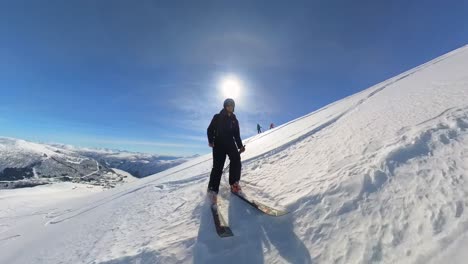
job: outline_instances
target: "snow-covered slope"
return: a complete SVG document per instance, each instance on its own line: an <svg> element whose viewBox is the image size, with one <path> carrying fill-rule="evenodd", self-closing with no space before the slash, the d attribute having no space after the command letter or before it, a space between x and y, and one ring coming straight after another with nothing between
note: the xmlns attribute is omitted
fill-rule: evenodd
<svg viewBox="0 0 468 264"><path fill-rule="evenodd" d="M274 201L291 212L286 216L275 218L264 216L228 194L225 179L220 194L229 206L227 213L235 237L219 238L215 232L204 194L211 165L211 155L202 156L153 176L104 192L52 206L37 207L30 214L0 211L0 224L4 229L0 236L0 263L282 263L464 263L462 248L466 248L468 232L468 215L465 209L468 203L468 47L463 47L423 65L317 111L247 140L247 150L243 155L243 183L245 192L264 201ZM2 207L15 197L0 199Z"/></svg>

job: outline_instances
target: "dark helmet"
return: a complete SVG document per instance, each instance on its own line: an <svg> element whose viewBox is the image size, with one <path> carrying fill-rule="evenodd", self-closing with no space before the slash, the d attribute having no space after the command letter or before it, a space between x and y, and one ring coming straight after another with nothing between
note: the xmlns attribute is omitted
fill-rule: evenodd
<svg viewBox="0 0 468 264"><path fill-rule="evenodd" d="M227 107L225 106L232 105L234 110L235 106L235 103L233 99L229 98L225 100L223 106L225 108Z"/></svg>

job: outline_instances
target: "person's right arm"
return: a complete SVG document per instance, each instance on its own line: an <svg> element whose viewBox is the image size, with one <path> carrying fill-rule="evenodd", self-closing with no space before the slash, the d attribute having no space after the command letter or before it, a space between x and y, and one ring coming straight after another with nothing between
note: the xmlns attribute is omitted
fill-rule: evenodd
<svg viewBox="0 0 468 264"><path fill-rule="evenodd" d="M207 129L207 135L210 148L214 146L214 141L216 130L216 121L218 114L214 115L212 121L210 123L209 127Z"/></svg>

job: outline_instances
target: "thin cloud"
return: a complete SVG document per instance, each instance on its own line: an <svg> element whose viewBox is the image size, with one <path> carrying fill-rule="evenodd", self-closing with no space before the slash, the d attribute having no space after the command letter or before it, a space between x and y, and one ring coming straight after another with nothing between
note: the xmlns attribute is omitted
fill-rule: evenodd
<svg viewBox="0 0 468 264"><path fill-rule="evenodd" d="M93 143L102 144L124 145L128 145L149 146L161 147L182 148L200 148L200 145L189 144L175 143L168 142L146 141L131 140L121 139L90 139L86 141L88 141Z"/></svg>
<svg viewBox="0 0 468 264"><path fill-rule="evenodd" d="M207 141L207 139L206 137L198 136L186 135L181 134L177 135L168 135L164 136L164 137L172 139L178 139L190 141L199 141L203 142Z"/></svg>
<svg viewBox="0 0 468 264"><path fill-rule="evenodd" d="M172 121L176 126L193 131L205 131L214 113L218 111L222 108L222 104L220 107L220 101L217 97L217 91L213 93L213 88L190 87L193 89L185 88L170 101L170 107L180 114L177 119Z"/></svg>

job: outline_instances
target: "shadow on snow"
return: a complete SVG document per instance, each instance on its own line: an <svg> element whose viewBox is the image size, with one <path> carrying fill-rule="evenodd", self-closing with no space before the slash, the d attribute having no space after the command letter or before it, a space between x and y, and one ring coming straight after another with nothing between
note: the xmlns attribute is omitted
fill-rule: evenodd
<svg viewBox="0 0 468 264"><path fill-rule="evenodd" d="M193 256L176 256L157 250L143 249L136 255L118 258L100 263L101 264L139 264L172 263L214 264L225 263L244 263L248 264L269 263L313 264L313 261L307 248L294 232L293 225L293 214L277 217L268 216L263 214L233 195L229 195L229 202L224 201L224 205L229 207L227 218L235 236L221 239L216 233L208 201L196 207L193 215L201 217L197 240L190 239L184 248L192 248ZM264 259L266 253L272 253L272 259Z"/></svg>
<svg viewBox="0 0 468 264"><path fill-rule="evenodd" d="M259 212L236 197L230 195L229 202L229 222L235 237L221 238L216 234L211 213L208 205L204 206L202 213L198 238L193 250L193 263L197 264L240 263L264 263L273 261L273 259L265 260L264 254L275 250L279 253L280 263L292 263L309 264L313 263L308 250L300 239L295 234L293 228L293 218L291 214L280 217L273 217L267 216Z"/></svg>

